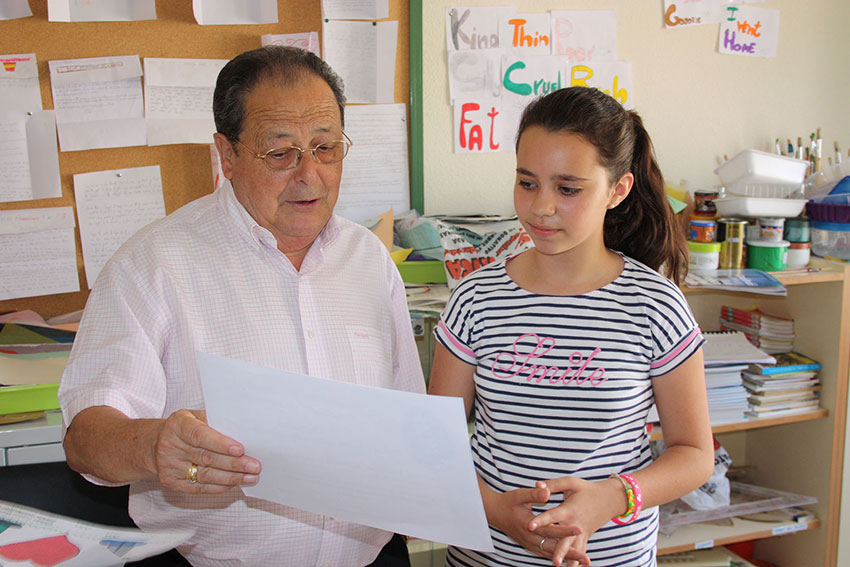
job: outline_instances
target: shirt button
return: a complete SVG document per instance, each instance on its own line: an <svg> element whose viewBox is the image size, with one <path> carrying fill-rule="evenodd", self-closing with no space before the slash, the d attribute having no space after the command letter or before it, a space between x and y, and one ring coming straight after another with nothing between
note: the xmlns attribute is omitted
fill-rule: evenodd
<svg viewBox="0 0 850 567"><path fill-rule="evenodd" d="M315 337L315 332L311 331L308 332L308 336L310 339L314 339ZM330 564L326 564L326 566L328 565Z"/></svg>

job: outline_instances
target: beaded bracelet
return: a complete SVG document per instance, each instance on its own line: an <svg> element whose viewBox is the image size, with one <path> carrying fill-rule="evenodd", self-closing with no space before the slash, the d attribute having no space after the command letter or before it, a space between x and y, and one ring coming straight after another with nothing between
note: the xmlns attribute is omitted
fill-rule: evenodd
<svg viewBox="0 0 850 567"><path fill-rule="evenodd" d="M628 504L627 509L625 513L611 519L615 524L622 525L630 524L637 519L642 508L642 494L639 486L634 477L628 474L622 474L612 473L610 478L616 478L622 483L626 492Z"/></svg>

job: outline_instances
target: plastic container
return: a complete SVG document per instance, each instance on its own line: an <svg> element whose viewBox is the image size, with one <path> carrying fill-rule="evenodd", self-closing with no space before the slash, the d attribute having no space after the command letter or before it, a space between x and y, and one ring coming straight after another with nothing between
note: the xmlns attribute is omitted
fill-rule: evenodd
<svg viewBox="0 0 850 567"><path fill-rule="evenodd" d="M692 241L706 243L715 241L716 223L713 219L700 218L696 216L691 216L689 222L689 230L688 239Z"/></svg>
<svg viewBox="0 0 850 567"><path fill-rule="evenodd" d="M775 218L771 217L769 218L759 218L760 234L759 240L766 241L783 241L785 218Z"/></svg>
<svg viewBox="0 0 850 567"><path fill-rule="evenodd" d="M799 186L804 182L809 162L762 151L749 149L740 152L715 170L725 184L768 183L782 184Z"/></svg>
<svg viewBox="0 0 850 567"><path fill-rule="evenodd" d="M810 242L790 242L789 248L787 254L786 269L790 270L803 268L810 263L811 253L811 246Z"/></svg>
<svg viewBox="0 0 850 567"><path fill-rule="evenodd" d="M784 239L785 239L793 243L810 242L810 223L809 219L801 218L792 218L785 221Z"/></svg>
<svg viewBox="0 0 850 567"><path fill-rule="evenodd" d="M811 248L813 253L822 257L831 257L843 260L850 260L850 223L836 223L816 221L812 221L811 226Z"/></svg>
<svg viewBox="0 0 850 567"><path fill-rule="evenodd" d="M701 271L716 270L719 264L721 243L717 242L702 242L688 241L689 255L689 270L696 271Z"/></svg>
<svg viewBox="0 0 850 567"><path fill-rule="evenodd" d="M748 268L766 271L781 271L786 269L788 248L790 243L784 240L774 241L755 240L747 243L747 262Z"/></svg>
<svg viewBox="0 0 850 567"><path fill-rule="evenodd" d="M744 197L729 197L714 200L718 215L722 217L778 217L789 218L799 216L808 202L804 199L779 199Z"/></svg>

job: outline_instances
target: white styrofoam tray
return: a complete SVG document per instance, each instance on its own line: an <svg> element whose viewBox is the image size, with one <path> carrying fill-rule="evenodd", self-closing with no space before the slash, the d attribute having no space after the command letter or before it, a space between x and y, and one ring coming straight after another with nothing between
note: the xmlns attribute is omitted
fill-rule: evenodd
<svg viewBox="0 0 850 567"><path fill-rule="evenodd" d="M770 183L793 185L801 185L805 179L809 162L771 153L755 150L743 150L714 170L725 184Z"/></svg>
<svg viewBox="0 0 850 567"><path fill-rule="evenodd" d="M790 218L798 216L805 207L807 200L801 199L762 198L744 197L728 197L713 200L716 207L718 217L779 217Z"/></svg>

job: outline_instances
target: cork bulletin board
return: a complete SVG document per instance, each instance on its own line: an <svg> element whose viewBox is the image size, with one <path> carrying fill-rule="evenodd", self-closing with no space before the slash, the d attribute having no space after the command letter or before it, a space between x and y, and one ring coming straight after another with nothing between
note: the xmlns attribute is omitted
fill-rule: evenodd
<svg viewBox="0 0 850 567"><path fill-rule="evenodd" d="M29 0L33 17L0 21L0 54L36 53L42 101L45 110L54 108L49 78L48 60L128 55L162 58L230 59L241 52L261 46L261 35L316 31L322 34L321 0L278 0L279 23L260 25L220 25L202 26L196 23L190 0L156 0L157 19L148 21L67 23L48 21L47 3L42 0ZM141 146L66 152L58 152L62 194L59 198L0 203L0 210L66 206L74 206L73 175L104 170L160 165L166 213L170 213L186 203L212 191L213 185L208 144L175 144L159 146ZM78 225L75 232L80 292L0 301L0 313L30 308L46 318L83 308L88 294ZM407 0L389 0L389 20L398 20L399 30L394 91L394 103L407 103L409 99L409 9Z"/></svg>

